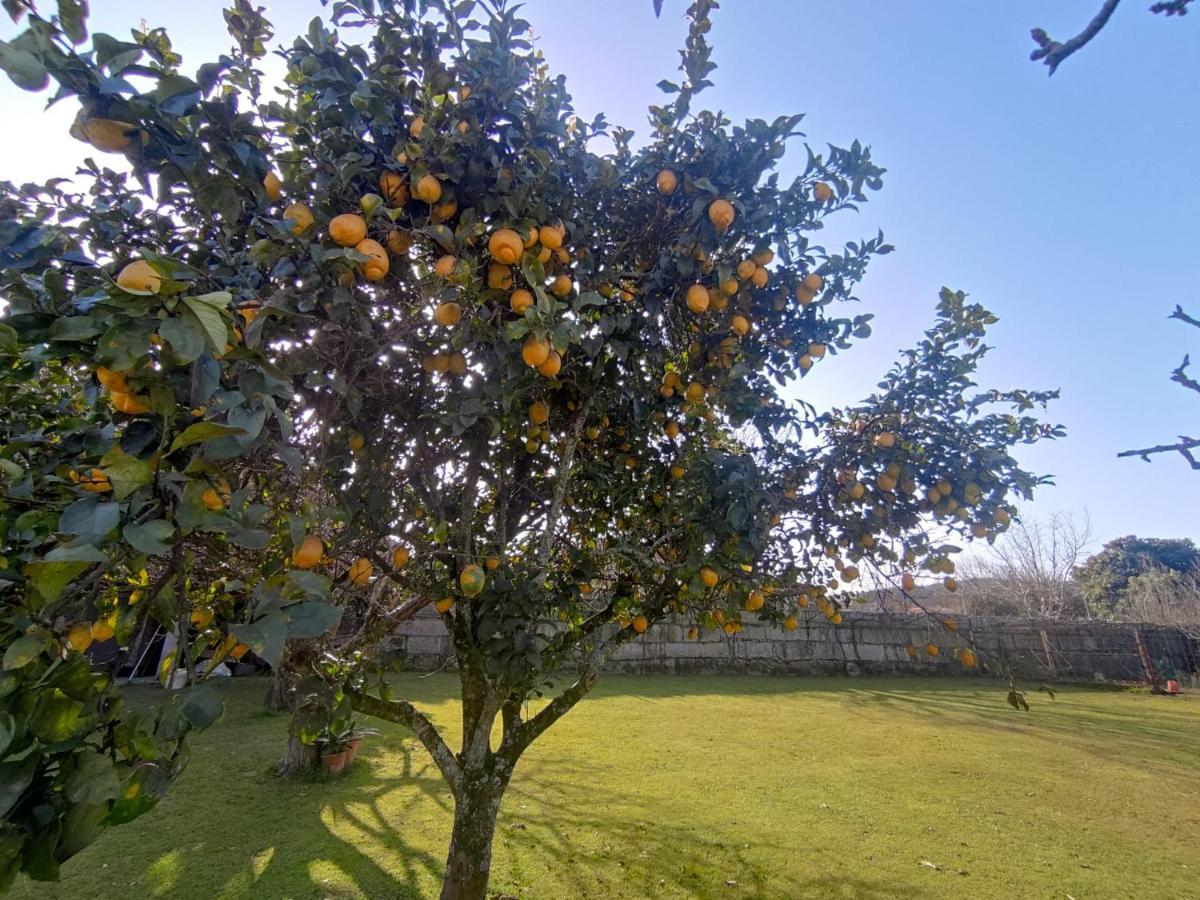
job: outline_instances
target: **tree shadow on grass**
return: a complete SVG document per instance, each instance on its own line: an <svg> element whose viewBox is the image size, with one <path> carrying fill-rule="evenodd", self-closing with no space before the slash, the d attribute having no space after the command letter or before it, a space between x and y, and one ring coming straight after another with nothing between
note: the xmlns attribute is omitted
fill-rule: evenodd
<svg viewBox="0 0 1200 900"><path fill-rule="evenodd" d="M1193 705L1185 707L1175 700L1147 695L1137 696L1136 704L1108 702L1097 692L1072 689L1053 698L1043 692L1029 692L1030 712L1012 710L1003 699L1008 688L998 694L937 691L920 691L859 688L846 694L849 710L862 703L867 708L883 708L948 723L965 724L1032 735L1043 735L1111 760L1119 747L1140 768L1152 768L1156 760L1196 765L1197 759L1192 748L1200 737L1200 716ZM1075 702L1081 692L1087 699L1086 703Z"/></svg>

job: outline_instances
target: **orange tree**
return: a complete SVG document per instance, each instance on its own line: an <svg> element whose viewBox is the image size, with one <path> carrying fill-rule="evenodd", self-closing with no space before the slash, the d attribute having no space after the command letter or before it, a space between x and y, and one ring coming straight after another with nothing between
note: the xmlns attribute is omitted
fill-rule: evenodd
<svg viewBox="0 0 1200 900"><path fill-rule="evenodd" d="M87 194L71 195L62 184L7 189L4 246L6 397L33 408L34 424L5 434L6 645L38 648L16 654L2 702L20 728L46 671L85 665L70 639L71 610L88 603L114 619L118 639L141 614L172 622L195 659L246 645L276 663L289 639L326 635L347 606L365 623L354 641L325 655L320 667L359 711L408 725L433 757L456 802L443 896L484 897L498 805L523 751L590 691L607 653L666 618L735 635L749 613L791 630L809 614L836 622L866 568L906 589L922 569L952 580L954 554L967 539L988 539L1008 522L1011 499L1039 483L1010 456L1012 446L1059 433L1031 414L1051 393L978 390L972 381L993 316L958 293L943 290L934 325L861 405L822 412L798 399L805 374L870 335L870 314L843 314L872 256L892 250L879 236L830 252L811 240L826 216L859 204L884 174L861 144L807 153L801 174L785 184L775 171L801 117L731 124L722 114L692 109L714 68L707 39L712 0L693 2L680 83L661 82L667 100L651 109L649 138L573 115L565 86L532 51L528 27L506 4L428 0L340 2L283 51L287 78L269 101L258 69L272 30L258 10L240 0L225 14L236 48L188 78L162 32L87 38L76 3L45 17L14 1L30 25L0 56L16 83L79 103L75 137L128 159L129 176L86 163ZM39 780L4 814L9 866L34 871L46 852L64 859L79 842L54 843L77 809L98 798L110 822L116 789L70 792L70 754L87 745L89 766L138 764L116 740L127 720L116 713L71 740L37 744ZM397 610L434 603L450 634L462 686L462 745L454 751L419 709L392 694L369 653ZM349 44L333 28L364 27Z"/></svg>

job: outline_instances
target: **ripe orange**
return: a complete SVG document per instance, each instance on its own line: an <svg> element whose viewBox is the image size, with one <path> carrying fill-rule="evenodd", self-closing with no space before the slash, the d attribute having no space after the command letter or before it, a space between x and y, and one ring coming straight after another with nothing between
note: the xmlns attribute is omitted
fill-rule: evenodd
<svg viewBox="0 0 1200 900"><path fill-rule="evenodd" d="M803 286L809 291L815 294L823 288L824 281L822 276L816 273L810 273L805 275L802 281Z"/></svg>
<svg viewBox="0 0 1200 900"><path fill-rule="evenodd" d="M892 448L895 444L896 440L895 434L888 432L882 432L875 437L874 442L875 446L879 448L888 449Z"/></svg>
<svg viewBox="0 0 1200 900"><path fill-rule="evenodd" d="M665 195L673 194L677 187L678 181L677 177L674 172L669 169L663 169L656 175L656 186L658 191Z"/></svg>
<svg viewBox="0 0 1200 900"><path fill-rule="evenodd" d="M420 179L415 187L414 194L416 198L428 204L433 205L442 197L442 186L439 180L433 174L427 174Z"/></svg>
<svg viewBox="0 0 1200 900"><path fill-rule="evenodd" d="M324 552L324 547L320 538L310 534L305 536L300 545L292 553L292 564L296 567L302 569L310 569L320 562Z"/></svg>
<svg viewBox="0 0 1200 900"><path fill-rule="evenodd" d="M557 275L551 284L550 291L556 296L562 298L567 296L571 291L573 287L573 283L571 278L564 274Z"/></svg>
<svg viewBox="0 0 1200 900"><path fill-rule="evenodd" d="M774 260L774 252L769 248L765 248L756 252L753 256L754 263L759 266L765 266Z"/></svg>
<svg viewBox="0 0 1200 900"><path fill-rule="evenodd" d="M552 251L556 250L562 247L565 237L565 232L562 228L551 225L545 225L540 227L539 232L539 241L543 247Z"/></svg>
<svg viewBox="0 0 1200 900"><path fill-rule="evenodd" d="M555 377L561 369L562 363L562 357L557 351L551 350L544 362L537 367L538 372L545 377L550 378Z"/></svg>
<svg viewBox="0 0 1200 900"><path fill-rule="evenodd" d="M216 489L212 488L205 489L201 496L201 500L204 506L210 510L217 511L224 509L226 501Z"/></svg>
<svg viewBox="0 0 1200 900"><path fill-rule="evenodd" d="M96 370L97 381L104 387L110 390L123 393L130 393L130 389L127 382L127 373L123 372L115 371L104 366L98 366Z"/></svg>
<svg viewBox="0 0 1200 900"><path fill-rule="evenodd" d="M530 367L537 367L546 362L552 349L549 339L541 338L534 334L530 334L526 339L522 348L522 357L526 365Z"/></svg>
<svg viewBox="0 0 1200 900"><path fill-rule="evenodd" d="M826 352L826 345L822 343L811 343L808 348L808 355L813 358L816 359L822 358Z"/></svg>
<svg viewBox="0 0 1200 900"><path fill-rule="evenodd" d="M354 250L369 257L367 261L360 264L363 275L369 281L379 281L387 275L390 267L390 262L387 252L380 243L372 239L363 239L356 244Z"/></svg>
<svg viewBox="0 0 1200 900"><path fill-rule="evenodd" d="M513 286L513 276L510 267L494 262L489 264L487 275L487 284L488 288L500 290L511 290Z"/></svg>
<svg viewBox="0 0 1200 900"><path fill-rule="evenodd" d="M131 415L135 415L147 412L150 408L145 399L129 393L114 391L110 393L110 400L113 406L120 411Z"/></svg>
<svg viewBox="0 0 1200 900"><path fill-rule="evenodd" d="M380 177L379 181L380 193L389 204L402 205L407 202L408 198L407 184L403 176L393 171L385 171Z"/></svg>
<svg viewBox="0 0 1200 900"><path fill-rule="evenodd" d="M519 234L511 229L503 228L493 232L489 240L488 251L492 258L505 265L513 265L521 259L523 252L523 243Z"/></svg>
<svg viewBox="0 0 1200 900"><path fill-rule="evenodd" d="M313 214L306 204L299 203L293 203L284 210L283 219L293 221L293 234L300 237L315 221Z"/></svg>
<svg viewBox="0 0 1200 900"><path fill-rule="evenodd" d="M785 619L783 625L784 629L788 631L793 631L797 629L799 624L798 617L794 614L789 614Z"/></svg>
<svg viewBox="0 0 1200 900"><path fill-rule="evenodd" d="M926 654L932 657L936 657L939 653L939 649L935 643L931 642L924 647Z"/></svg>
<svg viewBox="0 0 1200 900"><path fill-rule="evenodd" d="M749 611L756 611L762 608L765 603L765 597L759 590L751 590L748 595L745 602L745 608Z"/></svg>
<svg viewBox="0 0 1200 900"><path fill-rule="evenodd" d="M703 385L698 382L691 382L687 387L685 393L685 398L690 402L698 402L704 398L705 392Z"/></svg>
<svg viewBox="0 0 1200 900"><path fill-rule="evenodd" d="M967 668L971 668L975 667L977 660L975 653L970 649L965 648L959 652L959 660L962 665Z"/></svg>
<svg viewBox="0 0 1200 900"><path fill-rule="evenodd" d="M448 369L450 373L458 376L465 375L468 367L466 358L463 353L457 351L449 355L448 364Z"/></svg>
<svg viewBox="0 0 1200 900"><path fill-rule="evenodd" d="M373 573L373 564L366 558L360 557L351 564L347 574L351 583L356 586L362 586L368 583Z"/></svg>
<svg viewBox="0 0 1200 900"><path fill-rule="evenodd" d="M440 257L435 264L434 271L435 275L441 278L446 279L450 278L453 274L457 262L457 258L449 253Z"/></svg>
<svg viewBox="0 0 1200 900"><path fill-rule="evenodd" d="M435 602L434 607L439 614L444 614L452 608L455 602L454 597L445 597Z"/></svg>
<svg viewBox="0 0 1200 900"><path fill-rule="evenodd" d="M752 284L756 287L761 289L766 286L769 280L769 273L765 268L759 267L753 271L750 279Z"/></svg>
<svg viewBox="0 0 1200 900"><path fill-rule="evenodd" d="M445 302L440 304L435 310L434 318L437 323L444 327L452 327L458 324L462 320L463 310L461 305L455 302Z"/></svg>
<svg viewBox="0 0 1200 900"><path fill-rule="evenodd" d="M262 181L264 190L270 201L274 202L279 200L282 196L283 184L278 175L274 172L268 172Z"/></svg>
<svg viewBox="0 0 1200 900"><path fill-rule="evenodd" d="M122 289L134 293L150 294L157 293L161 287L162 277L146 260L136 260L126 265L117 276L116 282Z"/></svg>
<svg viewBox="0 0 1200 900"><path fill-rule="evenodd" d="M405 547L398 547L393 551L392 558L392 564L394 568L402 568L406 565L410 558L410 551Z"/></svg>
<svg viewBox="0 0 1200 900"><path fill-rule="evenodd" d="M724 233L733 223L735 216L735 212L731 203L723 199L717 199L710 204L708 210L708 216L718 233Z"/></svg>
<svg viewBox="0 0 1200 900"><path fill-rule="evenodd" d="M108 622L100 620L93 623L90 629L90 634L93 641L103 642L111 639L114 634L114 630Z"/></svg>
<svg viewBox="0 0 1200 900"><path fill-rule="evenodd" d="M529 420L536 425L541 425L548 422L550 412L549 405L544 401L536 401L529 406L528 413Z"/></svg>
<svg viewBox="0 0 1200 900"><path fill-rule="evenodd" d="M754 273L757 267L756 263L751 259L744 259L736 266L736 272L738 277L744 280L749 279Z"/></svg>
<svg viewBox="0 0 1200 900"><path fill-rule="evenodd" d="M354 246L364 239L367 233L367 226L365 221L359 214L346 213L334 217L329 224L329 233L331 238L341 246Z"/></svg>
<svg viewBox="0 0 1200 900"><path fill-rule="evenodd" d="M813 190L814 196L817 201L821 203L828 202L833 196L833 190L826 182L817 182Z"/></svg>
<svg viewBox="0 0 1200 900"><path fill-rule="evenodd" d="M679 435L680 431L679 424L673 420L666 423L665 430L667 437L673 440Z"/></svg>
<svg viewBox="0 0 1200 900"><path fill-rule="evenodd" d="M695 283L688 287L685 297L687 306L690 311L695 314L702 314L707 311L710 302L708 290L703 284Z"/></svg>
<svg viewBox="0 0 1200 900"><path fill-rule="evenodd" d="M86 623L76 623L69 630L67 634L67 642L70 647L78 652L85 652L92 642L91 626Z"/></svg>
<svg viewBox="0 0 1200 900"><path fill-rule="evenodd" d="M644 615L639 614L632 619L631 626L636 633L641 634L645 632L648 628L649 623L647 617Z"/></svg>
<svg viewBox="0 0 1200 900"><path fill-rule="evenodd" d="M735 314L731 320L730 326L732 331L739 336L745 336L750 330L750 322L746 317L740 314Z"/></svg>
<svg viewBox="0 0 1200 900"><path fill-rule="evenodd" d="M672 465L670 472L673 479L680 480L685 476L686 472L683 466L677 465Z"/></svg>
<svg viewBox="0 0 1200 900"><path fill-rule="evenodd" d="M145 146L149 140L149 133L129 123L118 120L98 117L86 119L81 126L78 135L72 128L72 135L83 140L102 152L124 152L133 142L132 133L137 132L140 136L141 143Z"/></svg>
<svg viewBox="0 0 1200 900"><path fill-rule="evenodd" d="M947 591L954 592L957 590L958 584L957 580L952 577L946 577L943 581L943 585Z"/></svg>
<svg viewBox="0 0 1200 900"><path fill-rule="evenodd" d="M716 570L709 566L702 566L699 572L702 581L706 587L711 588L715 586L719 580L719 575Z"/></svg>
<svg viewBox="0 0 1200 900"><path fill-rule="evenodd" d="M915 579L913 575L909 573L903 573L901 581L901 585L903 590L910 593L915 589Z"/></svg>
<svg viewBox="0 0 1200 900"><path fill-rule="evenodd" d="M514 290L510 297L510 307L516 314L523 315L533 305L534 301L533 295L530 291L523 289Z"/></svg>

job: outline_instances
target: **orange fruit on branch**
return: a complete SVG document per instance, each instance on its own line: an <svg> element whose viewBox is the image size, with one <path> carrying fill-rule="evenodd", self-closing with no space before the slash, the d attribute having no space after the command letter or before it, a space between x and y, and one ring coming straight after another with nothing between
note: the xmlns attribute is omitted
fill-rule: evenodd
<svg viewBox="0 0 1200 900"><path fill-rule="evenodd" d="M367 236L367 226L365 221L360 215L351 213L344 213L333 218L330 222L328 230L331 238L339 245L345 247L355 246Z"/></svg>
<svg viewBox="0 0 1200 900"><path fill-rule="evenodd" d="M116 282L122 289L136 293L151 294L156 293L161 289L162 277L146 260L136 260L127 264L117 276Z"/></svg>
<svg viewBox="0 0 1200 900"><path fill-rule="evenodd" d="M733 223L735 216L734 208L729 201L722 199L716 199L708 206L708 218L718 233L724 233Z"/></svg>
<svg viewBox="0 0 1200 900"><path fill-rule="evenodd" d="M502 264L509 265L517 263L522 257L524 246L520 236L515 230L503 228L492 233L488 245L488 250L491 257Z"/></svg>

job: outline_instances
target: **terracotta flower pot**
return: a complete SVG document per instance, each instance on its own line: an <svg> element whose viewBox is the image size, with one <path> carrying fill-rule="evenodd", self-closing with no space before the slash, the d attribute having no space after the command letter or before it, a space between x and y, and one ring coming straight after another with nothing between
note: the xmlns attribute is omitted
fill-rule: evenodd
<svg viewBox="0 0 1200 900"><path fill-rule="evenodd" d="M357 755L358 750L364 739L363 737L355 737L347 740L347 755L346 764L348 765L353 763Z"/></svg>
<svg viewBox="0 0 1200 900"><path fill-rule="evenodd" d="M327 774L334 775L340 775L344 770L348 760L348 750L344 750L334 754L322 754L321 761Z"/></svg>

